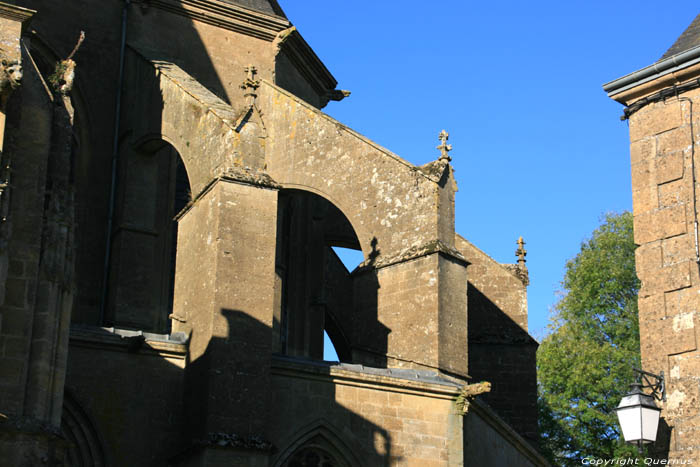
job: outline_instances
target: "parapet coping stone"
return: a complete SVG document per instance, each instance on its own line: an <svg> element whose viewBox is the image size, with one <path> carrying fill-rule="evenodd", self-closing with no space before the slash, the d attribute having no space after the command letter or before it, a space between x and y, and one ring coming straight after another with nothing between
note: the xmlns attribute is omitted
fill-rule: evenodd
<svg viewBox="0 0 700 467"><path fill-rule="evenodd" d="M389 386L394 392L405 392L449 399L455 398L462 387L467 383L465 381L450 377L433 370L424 370L404 368L379 368L356 364L314 360L305 358L282 355L274 355L272 363L273 369L286 371L281 372L273 370L273 373L295 376L307 377L311 379L330 379L358 386Z"/></svg>
<svg viewBox="0 0 700 467"><path fill-rule="evenodd" d="M383 155L405 166L416 174L438 185L440 181L439 178L414 165L388 149L382 146L339 121L290 92L261 77L260 82L266 86L260 88L262 93L266 87L275 92L281 94L325 120L333 124L364 143L378 151Z"/></svg>
<svg viewBox="0 0 700 467"><path fill-rule="evenodd" d="M32 18L36 11L31 9L25 8L15 5L10 4L5 2L0 2L0 17L5 18L19 22L24 22Z"/></svg>
<svg viewBox="0 0 700 467"><path fill-rule="evenodd" d="M377 257L371 257L359 264L355 270L350 274L358 274L368 270L380 269L426 256L436 253L439 253L465 266L470 264L461 252L454 247L445 243L440 240L433 240L421 245L412 246L392 255L380 255Z"/></svg>
<svg viewBox="0 0 700 467"><path fill-rule="evenodd" d="M161 355L165 354L174 356L185 355L187 351L189 338L185 333L179 332L171 334L164 334L145 332L141 330L135 330L111 327L104 327L81 324L72 324L70 331L70 341L93 347L122 347L129 352L141 351L145 345L145 350L150 350Z"/></svg>

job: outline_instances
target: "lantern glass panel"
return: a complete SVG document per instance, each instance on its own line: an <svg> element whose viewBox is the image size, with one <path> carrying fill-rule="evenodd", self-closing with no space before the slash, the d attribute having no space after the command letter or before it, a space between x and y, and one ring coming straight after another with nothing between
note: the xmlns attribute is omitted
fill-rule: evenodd
<svg viewBox="0 0 700 467"><path fill-rule="evenodd" d="M642 438L642 428L640 424L642 417L640 413L642 407L638 405L633 407L618 409L617 414L625 441L630 442L634 442Z"/></svg>
<svg viewBox="0 0 700 467"><path fill-rule="evenodd" d="M645 443L655 442L656 438L660 415L660 410L646 407L641 407L642 438Z"/></svg>

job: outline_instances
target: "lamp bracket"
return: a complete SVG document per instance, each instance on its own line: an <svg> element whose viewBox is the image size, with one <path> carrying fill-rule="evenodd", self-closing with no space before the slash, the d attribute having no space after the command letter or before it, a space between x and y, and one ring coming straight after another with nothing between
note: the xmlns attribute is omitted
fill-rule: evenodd
<svg viewBox="0 0 700 467"><path fill-rule="evenodd" d="M646 388L651 389L652 393L650 394L657 400L666 402L665 382L663 370L658 375L635 368L632 370L637 374L637 378L640 384L641 388Z"/></svg>

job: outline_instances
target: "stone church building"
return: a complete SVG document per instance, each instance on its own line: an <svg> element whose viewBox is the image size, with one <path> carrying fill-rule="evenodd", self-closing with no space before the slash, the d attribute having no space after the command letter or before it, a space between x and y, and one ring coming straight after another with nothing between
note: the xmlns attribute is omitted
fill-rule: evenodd
<svg viewBox="0 0 700 467"><path fill-rule="evenodd" d="M537 442L535 340L527 333L527 272L523 242L519 242L517 264L499 264L454 231L455 180L445 131L434 141L415 142L435 151L435 161L417 167L321 112L327 102L349 97L274 0L3 0L0 9L0 464L16 466L519 466L546 465L534 448ZM668 274L648 288L650 301L666 298L666 310L683 339L672 341L679 385L695 363L693 315L686 312L697 271L694 261L676 262L692 233L692 212L686 210L690 173L669 163L663 166L663 207L644 199L644 223L660 226L653 216L668 218L668 229L639 238L653 252L668 244L676 254L662 256ZM677 103L667 103L676 129L663 144L684 146L689 135ZM364 260L354 271L348 271L331 247L361 250ZM654 104L635 114L656 132L671 128L648 111L664 104ZM341 362L323 362L323 332L330 337ZM667 161L690 160L687 150L669 154ZM639 161L653 150L639 149Z"/></svg>
<svg viewBox="0 0 700 467"><path fill-rule="evenodd" d="M700 164L698 160L700 152L700 14L660 59L649 66L604 85L609 96L625 106L622 119L629 122L635 242L638 246L636 253L636 267L641 286L638 298L642 369L657 374L664 373L666 385L666 401L661 403L662 418L655 448L658 456L700 465L700 351L696 327L700 328L700 257L698 213Z"/></svg>

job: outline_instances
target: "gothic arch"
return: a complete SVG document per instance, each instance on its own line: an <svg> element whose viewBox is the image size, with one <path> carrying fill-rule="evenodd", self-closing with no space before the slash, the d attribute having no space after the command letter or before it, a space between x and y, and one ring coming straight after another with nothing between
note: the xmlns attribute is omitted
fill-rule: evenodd
<svg viewBox="0 0 700 467"><path fill-rule="evenodd" d="M150 153L155 152L161 147L167 144L171 146L177 153L189 179L189 175L193 169L191 160L186 159L182 156L183 152L176 141L168 135L160 133L146 133L137 138L132 140L131 129L120 138L120 149L123 144L129 144L132 150L141 153Z"/></svg>
<svg viewBox="0 0 700 467"><path fill-rule="evenodd" d="M65 390L61 420L61 433L68 443L67 458L67 465L74 467L103 467L107 465L104 453L103 444L93 422L87 413L67 389Z"/></svg>
<svg viewBox="0 0 700 467"><path fill-rule="evenodd" d="M197 195L205 189L213 179L233 167L234 161L245 147L235 124L237 117L232 107L217 97L176 65L148 55L129 46L127 50L125 67L127 79L143 84L137 88L125 88L124 103L123 128L132 132L132 145L139 145L156 135L177 149L187 169L193 193Z"/></svg>
<svg viewBox="0 0 700 467"><path fill-rule="evenodd" d="M112 254L110 258L109 289L106 313L107 322L115 325L132 327L157 332L167 332L170 324L167 318L172 309L177 231L177 223L173 219L187 204L191 199L189 174L185 162L176 147L158 135L150 135L137 140L137 144L123 144L120 152L114 227L112 231Z"/></svg>
<svg viewBox="0 0 700 467"><path fill-rule="evenodd" d="M450 246L453 242L454 231L452 210L454 191L453 184L441 184L441 179L452 174L445 163L434 162L418 168L359 134L293 95L269 82L263 80L259 90L258 103L269 124L265 152L266 171L276 183L286 187L293 187L316 193L330 200L343 211L355 228L366 257L375 249L371 246L374 241L383 256L392 257L412 247L420 247L438 239Z"/></svg>
<svg viewBox="0 0 700 467"><path fill-rule="evenodd" d="M273 463L273 467L306 467L313 464L295 463L311 454L316 454L319 460L318 464L312 467L358 467L362 465L354 453L356 450L351 449L331 425L324 420L318 420L299 430L302 434L289 444L277 457ZM328 463L322 463L325 456Z"/></svg>
<svg viewBox="0 0 700 467"><path fill-rule="evenodd" d="M351 350L348 338L352 332L352 311L353 291L352 280L331 247L340 246L360 250L359 241L352 225L342 211L326 198L310 191L291 189L281 189L278 198L276 249L275 265L280 301L276 310L275 329L279 326L279 351L286 354L321 359L323 355L323 332L325 328L344 362L351 360Z"/></svg>
<svg viewBox="0 0 700 467"><path fill-rule="evenodd" d="M362 239L368 236L363 233L362 225L352 221L350 216L348 216L348 208L342 206L342 203L332 194L320 187L293 183L281 183L282 188L286 190L294 190L300 192L308 192L323 198L327 201L343 215L352 229L355 236L359 244L350 244L342 242L334 242L334 246L339 246L347 248L355 249L359 248L362 252L365 260L371 251L371 247L369 242L363 242Z"/></svg>

